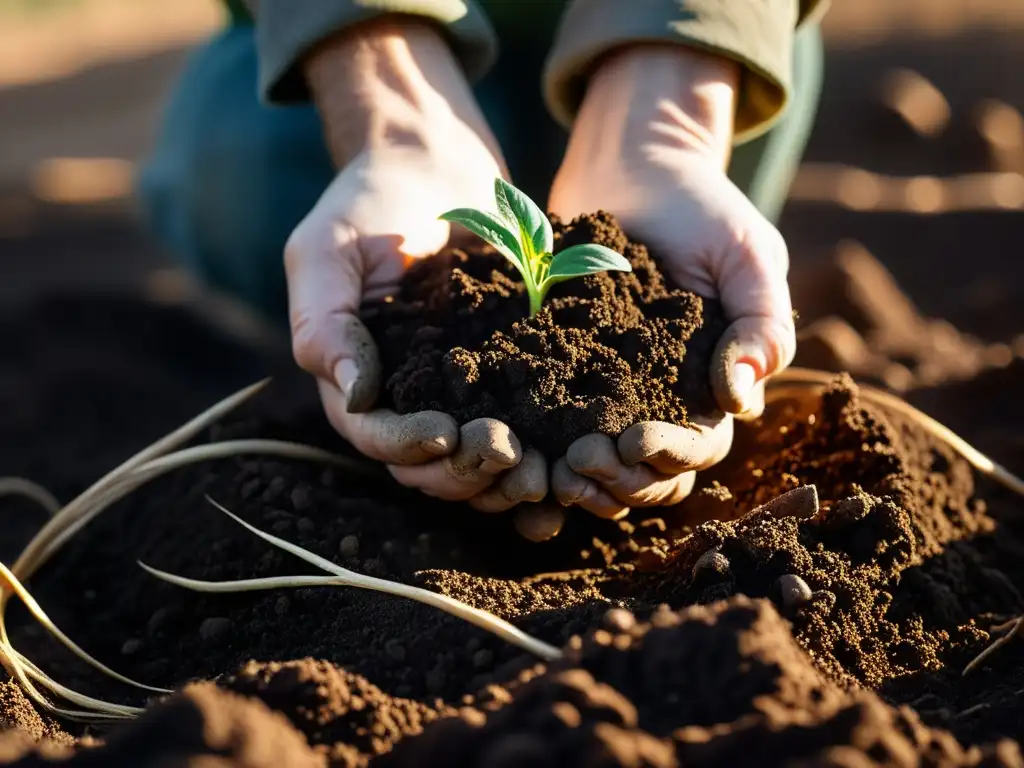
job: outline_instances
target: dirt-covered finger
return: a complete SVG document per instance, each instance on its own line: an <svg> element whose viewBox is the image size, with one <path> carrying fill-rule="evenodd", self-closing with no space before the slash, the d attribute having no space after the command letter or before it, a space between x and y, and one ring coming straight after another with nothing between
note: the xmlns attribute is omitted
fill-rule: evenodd
<svg viewBox="0 0 1024 768"><path fill-rule="evenodd" d="M547 496L549 485L547 462L543 454L535 449L529 449L524 454L520 463L500 476L495 485L470 500L470 505L481 511L491 513L504 512L523 502L539 502Z"/></svg>
<svg viewBox="0 0 1024 768"><path fill-rule="evenodd" d="M578 506L601 518L617 520L629 514L629 507L623 504L601 488L597 482L576 473L570 467L566 458L562 456L553 466L551 476L551 490L558 503L565 507Z"/></svg>
<svg viewBox="0 0 1024 768"><path fill-rule="evenodd" d="M643 463L648 465L664 475L672 475L704 469L718 462L727 454L732 441L733 423L731 418L724 417L694 418L690 426L682 426L661 422L641 422L625 430L619 437L617 443L618 454L625 465L634 466Z"/></svg>
<svg viewBox="0 0 1024 768"><path fill-rule="evenodd" d="M560 533L565 521L565 512L556 505L544 502L523 504L519 506L515 513L514 522L517 531L526 539L538 543L550 540Z"/></svg>
<svg viewBox="0 0 1024 768"><path fill-rule="evenodd" d="M473 477L481 475L492 476L512 468L520 463L523 453L519 440L508 426L502 422L491 418L480 418L464 424L459 430L459 443L456 451L444 459L449 471L453 476Z"/></svg>
<svg viewBox="0 0 1024 768"><path fill-rule="evenodd" d="M744 317L733 323L719 341L713 354L710 374L712 391L719 408L730 414L739 414L764 407L756 402L756 386L768 377L789 365L795 353L795 332L791 315L780 318L768 316Z"/></svg>
<svg viewBox="0 0 1024 768"><path fill-rule="evenodd" d="M482 493L494 483L494 477L490 475L460 476L453 475L443 461L439 460L416 466L405 466L389 465L388 470L399 483L405 486L417 489L427 495L447 501L468 501Z"/></svg>
<svg viewBox="0 0 1024 768"><path fill-rule="evenodd" d="M381 386L381 361L373 337L357 315L362 298L363 285L357 233L353 227L334 222L326 229L312 214L299 225L288 239L284 254L293 355L299 366L317 378L331 383L343 394L349 411L355 413L369 412L375 404Z"/></svg>
<svg viewBox="0 0 1024 768"><path fill-rule="evenodd" d="M747 410L733 416L737 421L746 422L754 421L763 415L765 407L765 391L766 381L762 380L755 385L751 390L747 400Z"/></svg>
<svg viewBox="0 0 1024 768"><path fill-rule="evenodd" d="M676 481L676 475L664 475L645 463L628 466L622 462L613 440L606 435L594 433L580 438L572 443L567 452L566 461L572 471L597 483L601 488L625 505L647 507L675 503L683 498L688 491Z"/></svg>
<svg viewBox="0 0 1024 768"><path fill-rule="evenodd" d="M450 415L435 411L427 411L404 415L381 409L364 414L354 414L347 410L345 397L338 389L327 382L319 381L321 398L327 417L336 430L364 455L389 464L405 466L421 464L452 453L459 446L459 430L455 421Z"/></svg>

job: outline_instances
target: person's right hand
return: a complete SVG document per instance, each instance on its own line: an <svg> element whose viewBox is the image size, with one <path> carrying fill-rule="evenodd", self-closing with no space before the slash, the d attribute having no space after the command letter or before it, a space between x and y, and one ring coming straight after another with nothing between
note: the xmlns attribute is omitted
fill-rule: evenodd
<svg viewBox="0 0 1024 768"><path fill-rule="evenodd" d="M288 240L285 256L294 355L299 365L317 378L323 406L332 425L364 455L385 463L398 482L445 500L473 500L502 475L500 487L517 501L541 499L547 492L547 476L523 457L522 447L507 426L493 419L481 419L459 426L450 415L432 411L403 415L373 407L382 384L379 357L371 334L357 317L362 302L394 294L409 261L434 255L447 245L451 226L437 217L449 209L468 206L491 207L494 177L506 174L496 143L472 103L461 75L444 42L430 29L391 24L371 30L312 61L307 72L323 115L328 141L342 170ZM337 102L335 88L362 73L366 76L350 87L349 101ZM402 76L381 76L389 66Z"/></svg>

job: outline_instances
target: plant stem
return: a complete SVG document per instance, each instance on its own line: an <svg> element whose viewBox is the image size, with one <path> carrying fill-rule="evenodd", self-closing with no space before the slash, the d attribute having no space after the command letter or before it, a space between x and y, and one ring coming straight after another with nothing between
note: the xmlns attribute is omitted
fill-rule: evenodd
<svg viewBox="0 0 1024 768"><path fill-rule="evenodd" d="M540 309L543 299L542 292L538 289L532 290L528 290L530 314L531 318L535 316Z"/></svg>

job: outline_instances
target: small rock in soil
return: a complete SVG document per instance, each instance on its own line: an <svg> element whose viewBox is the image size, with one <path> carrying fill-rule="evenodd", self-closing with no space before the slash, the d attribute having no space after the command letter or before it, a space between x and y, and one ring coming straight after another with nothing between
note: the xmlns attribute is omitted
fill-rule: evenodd
<svg viewBox="0 0 1024 768"><path fill-rule="evenodd" d="M358 554L359 548L359 540L357 536L351 534L344 537L340 542L339 549L341 555L347 558L353 558Z"/></svg>
<svg viewBox="0 0 1024 768"><path fill-rule="evenodd" d="M307 536L312 534L315 529L315 524L309 517L301 517L296 522L296 528L299 533Z"/></svg>
<svg viewBox="0 0 1024 768"><path fill-rule="evenodd" d="M142 645L141 640L134 638L130 638L123 643L121 650L122 655L128 656L133 655L141 649Z"/></svg>
<svg viewBox="0 0 1024 768"><path fill-rule="evenodd" d="M816 486L812 484L802 486L789 491L756 508L753 512L766 512L779 519L790 517L801 519L811 519L819 512L819 501Z"/></svg>
<svg viewBox="0 0 1024 768"><path fill-rule="evenodd" d="M312 502L312 497L311 488L307 485L303 483L297 485L292 491L290 496L293 508L298 512L304 511L310 507Z"/></svg>
<svg viewBox="0 0 1024 768"><path fill-rule="evenodd" d="M800 576L793 574L785 574L779 578L777 582L783 605L791 611L811 601L813 593L809 586Z"/></svg>
<svg viewBox="0 0 1024 768"><path fill-rule="evenodd" d="M199 631L200 637L204 640L212 640L222 636L230 631L232 624L229 618L221 617L211 617L204 620L201 625Z"/></svg>
<svg viewBox="0 0 1024 768"><path fill-rule="evenodd" d="M693 567L693 577L696 578L702 574L711 573L715 573L723 576L728 574L730 569L730 561L717 550L709 550L699 557Z"/></svg>

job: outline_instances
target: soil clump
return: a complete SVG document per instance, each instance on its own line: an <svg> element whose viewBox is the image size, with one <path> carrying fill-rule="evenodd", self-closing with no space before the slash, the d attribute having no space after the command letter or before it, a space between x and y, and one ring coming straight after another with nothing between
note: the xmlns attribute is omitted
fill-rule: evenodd
<svg viewBox="0 0 1024 768"><path fill-rule="evenodd" d="M711 354L727 323L719 303L677 288L644 245L629 240L608 213L581 216L566 225L553 216L554 252L581 243L599 243L625 255L634 271L591 275L554 286L538 315L529 319L525 289L512 264L485 243L447 251L435 258L420 261L405 274L398 297L364 313L381 349L386 385L386 404L403 413L435 409L453 415L461 424L486 416L508 423L525 447L536 447L553 459L563 455L572 441L593 431L616 436L636 422L654 420L686 425L690 416L714 413L715 405L708 382Z"/></svg>

